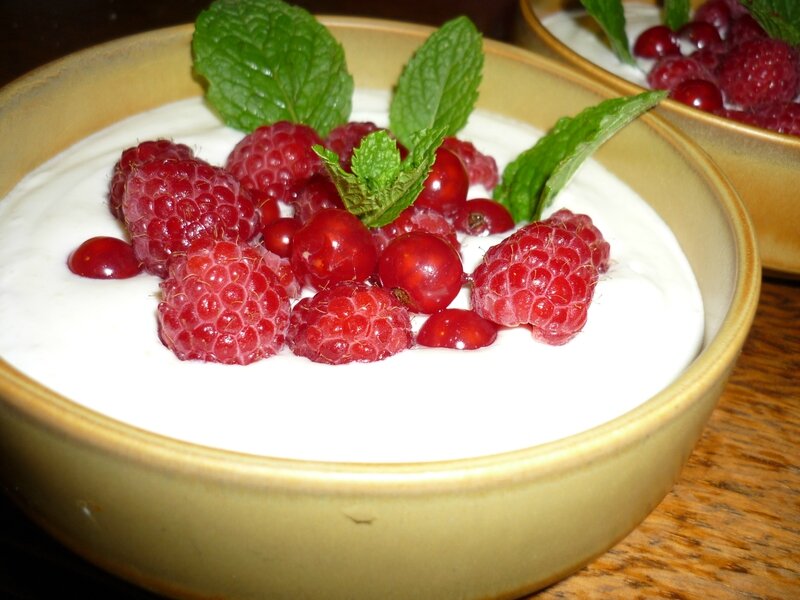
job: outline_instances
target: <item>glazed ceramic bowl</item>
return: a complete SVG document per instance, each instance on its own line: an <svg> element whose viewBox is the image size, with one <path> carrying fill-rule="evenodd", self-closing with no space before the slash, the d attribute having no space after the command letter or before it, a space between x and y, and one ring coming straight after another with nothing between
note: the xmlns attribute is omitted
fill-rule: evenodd
<svg viewBox="0 0 800 600"><path fill-rule="evenodd" d="M757 127L742 124L695 109L674 100L665 100L657 109L659 113L683 130L706 151L730 179L749 211L756 230L764 269L772 274L793 278L800 276L800 206L796 191L800 185L800 137L776 133ZM573 51L550 33L540 20L559 10L581 8L575 0L520 0L521 16L515 35L517 41L523 46L568 65L624 95L640 93L643 88L595 64ZM645 4L656 4L655 0L631 0ZM692 7L700 5L702 0L692 0Z"/></svg>
<svg viewBox="0 0 800 600"><path fill-rule="evenodd" d="M674 484L721 393L754 317L761 276L754 234L743 206L725 178L695 145L660 118L647 114L608 142L596 157L641 194L673 229L698 279L705 307L705 331L702 352L672 385L615 420L565 439L507 453L448 461L398 464L359 464L281 459L219 450L164 437L104 416L52 391L0 361L0 470L3 488L36 522L69 547L110 572L165 595L184 598L515 598L569 575L625 536L656 506ZM82 137L126 116L203 91L191 74L190 25L130 37L85 51L35 71L0 92L1 198L29 170ZM480 106L547 129L555 120L613 95L610 90L560 65L516 47L488 41ZM387 88L396 80L402 65L430 32L426 27L355 18L325 18L325 22L343 43L358 86Z"/></svg>

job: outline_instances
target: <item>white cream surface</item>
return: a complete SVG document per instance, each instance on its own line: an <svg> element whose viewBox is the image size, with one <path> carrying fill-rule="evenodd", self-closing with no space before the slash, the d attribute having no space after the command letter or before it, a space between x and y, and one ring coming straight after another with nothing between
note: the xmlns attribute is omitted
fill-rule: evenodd
<svg viewBox="0 0 800 600"><path fill-rule="evenodd" d="M582 9L572 11L559 11L539 18L545 28L563 44L586 59L606 70L642 87L648 87L646 75L652 65L652 60L638 59L636 66L625 64L618 59L611 49L603 33L592 18ZM625 15L627 36L631 45L645 29L661 23L660 6L640 4L633 2L625 2L623 6Z"/></svg>
<svg viewBox="0 0 800 600"><path fill-rule="evenodd" d="M200 157L220 165L242 134L224 126L200 99L191 99L128 118L82 141L29 174L0 204L0 356L14 367L75 402L120 421L173 438L246 453L298 459L375 463L429 461L479 456L528 447L574 434L612 419L637 406L670 383L698 353L703 335L703 309L698 287L673 234L642 199L593 160L586 162L549 210L565 207L589 214L611 244L612 268L599 280L585 329L567 345L554 348L534 341L527 329L501 330L497 344L477 351L415 348L377 363L334 366L317 364L287 352L245 367L178 360L158 339L155 313L159 295L159 279L145 273L129 280L90 280L73 275L65 265L69 253L87 238L98 235L125 235L106 207L107 190L112 168L122 150L144 140L168 137L191 146ZM500 167L535 142L538 132L527 125L477 111L461 135L497 158ZM353 119L385 123L388 97L384 92L357 91ZM471 270L487 247L499 240L485 237L466 241L465 270ZM464 307L466 293L456 300Z"/></svg>

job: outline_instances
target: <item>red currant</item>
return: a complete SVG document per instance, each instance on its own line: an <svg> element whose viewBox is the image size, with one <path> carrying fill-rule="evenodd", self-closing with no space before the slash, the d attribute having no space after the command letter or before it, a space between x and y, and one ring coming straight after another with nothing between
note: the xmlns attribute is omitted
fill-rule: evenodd
<svg viewBox="0 0 800 600"><path fill-rule="evenodd" d="M319 290L327 288L336 283L343 281L363 281L374 272L377 259L377 254L370 231L357 217L344 209L326 208L314 214L307 223L297 230L293 237L290 261L299 279Z"/></svg>
<svg viewBox="0 0 800 600"><path fill-rule="evenodd" d="M472 310L450 308L446 308L431 315L422 326L417 335L417 343L424 346L471 350L491 345L497 338L498 325L480 316Z"/></svg>
<svg viewBox="0 0 800 600"><path fill-rule="evenodd" d="M649 28L642 32L636 40L634 44L633 51L634 55L643 58L655 59L668 55L675 55L680 54L680 49L677 36L670 28L664 25L658 25Z"/></svg>
<svg viewBox="0 0 800 600"><path fill-rule="evenodd" d="M467 172L461 160L456 154L440 146L436 152L436 158L431 171L425 181L423 190L414 202L415 206L431 208L449 217L453 215L466 201L469 188L469 181Z"/></svg>
<svg viewBox="0 0 800 600"><path fill-rule="evenodd" d="M112 237L98 236L86 240L71 253L68 259L68 268L74 273L84 277L98 279L121 279L133 277L142 271L142 264L135 258L132 246L125 241Z"/></svg>
<svg viewBox="0 0 800 600"><path fill-rule="evenodd" d="M498 202L488 199L478 198L469 200L459 209L454 218L454 225L458 231L471 235L480 236L506 232L514 228L514 220L507 208Z"/></svg>
<svg viewBox="0 0 800 600"><path fill-rule="evenodd" d="M345 208L337 189L328 175L323 173L317 173L307 180L297 189L297 193L291 204L294 210L294 216L302 223L307 222L315 213L324 208Z"/></svg>
<svg viewBox="0 0 800 600"><path fill-rule="evenodd" d="M291 253L292 241L295 233L301 227L301 223L297 219L290 217L282 217L273 222L266 225L262 228L262 244L268 250L284 258L289 258Z"/></svg>
<svg viewBox="0 0 800 600"><path fill-rule="evenodd" d="M732 17L731 12L726 0L709 0L697 8L693 20L709 23L717 29L722 39L726 38L729 31Z"/></svg>
<svg viewBox="0 0 800 600"><path fill-rule="evenodd" d="M693 21L686 24L678 30L678 38L688 42L698 49L706 48L719 52L724 50L724 44L717 28L713 25L709 23L700 21Z"/></svg>
<svg viewBox="0 0 800 600"><path fill-rule="evenodd" d="M447 307L457 295L462 285L464 277L461 261L458 253L447 241L436 235L425 232L415 231L400 236L392 240L381 255L378 264L378 277L382 286L392 291L396 297L412 311L430 314Z"/></svg>
<svg viewBox="0 0 800 600"><path fill-rule="evenodd" d="M708 112L715 112L723 107L723 100L722 95L717 85L706 80L698 79L688 79L677 85L670 93L671 98L695 108Z"/></svg>

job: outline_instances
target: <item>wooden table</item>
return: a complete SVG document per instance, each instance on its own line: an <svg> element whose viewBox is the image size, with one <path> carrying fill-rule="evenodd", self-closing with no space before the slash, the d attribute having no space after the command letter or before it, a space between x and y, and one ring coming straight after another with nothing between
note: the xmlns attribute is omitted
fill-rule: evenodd
<svg viewBox="0 0 800 600"><path fill-rule="evenodd" d="M731 379L699 443L675 488L640 526L614 548L571 577L534 596L538 600L562 598L637 598L769 600L800 598L800 282L765 278L760 306L753 327ZM207 2L188 0L176 4L157 0L75 0L52 3L4 0L0 13L0 85L47 60L86 45L137 31L191 20ZM70 591L86 596L147 600L155 597L98 570L65 550L36 528L0 495L0 597L37 599L53 597L52 583L62 596ZM313 1L298 2L314 12L362 14L437 24L461 11L470 15L488 36L506 38L515 7L513 0L375 2L371 0Z"/></svg>

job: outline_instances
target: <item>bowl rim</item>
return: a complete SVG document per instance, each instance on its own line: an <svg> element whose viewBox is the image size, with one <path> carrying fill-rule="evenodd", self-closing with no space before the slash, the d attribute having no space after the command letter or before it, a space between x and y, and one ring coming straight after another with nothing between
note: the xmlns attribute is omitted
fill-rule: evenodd
<svg viewBox="0 0 800 600"><path fill-rule="evenodd" d="M594 78L624 94L631 95L648 91L648 89L634 83L594 63L571 49L554 36L542 23L533 7L535 0L519 0L520 9L524 21L549 49L569 64L582 70ZM694 108L673 99L666 98L659 104L664 110L673 111L685 119L698 121L709 126L716 126L744 134L759 140L784 146L788 150L800 151L800 137L781 133L729 119Z"/></svg>
<svg viewBox="0 0 800 600"><path fill-rule="evenodd" d="M482 456L425 462L395 463L328 462L254 455L179 440L133 426L96 412L39 384L0 357L0 401L17 418L80 445L100 450L106 454L168 474L203 473L208 478L249 486L280 485L290 489L334 489L400 495L410 493L494 487L521 478L547 477L577 469L606 455L612 455L675 419L699 397L726 379L752 323L760 291L761 269L753 228L743 204L723 174L698 146L662 117L651 113L642 117L651 128L702 169L715 182L720 202L728 217L736 247L736 280L730 300L730 309L717 331L680 378L641 404L617 418L571 436L527 448ZM123 37L74 53L29 72L0 90L0 101L21 93L30 83L56 76L63 66L86 53L117 51L135 41L164 36L192 37L193 24L184 24ZM615 90L530 51L498 41L484 39L485 53L518 60L606 97L617 95ZM373 18L320 15L321 22L333 28L375 29L422 37L434 30L429 26Z"/></svg>

